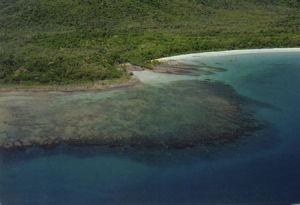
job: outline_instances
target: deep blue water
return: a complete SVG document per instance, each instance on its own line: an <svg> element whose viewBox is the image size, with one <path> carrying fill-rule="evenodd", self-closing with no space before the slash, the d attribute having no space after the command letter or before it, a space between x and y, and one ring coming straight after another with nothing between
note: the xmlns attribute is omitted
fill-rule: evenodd
<svg viewBox="0 0 300 205"><path fill-rule="evenodd" d="M261 103L253 103L250 107L255 110L256 118L266 122L271 126L267 131L224 147L209 148L210 152L202 155L193 150L173 152L144 153L143 151L126 153L122 151L98 147L60 147L52 149L29 149L24 152L18 151L6 153L1 153L0 172L0 205L22 204L283 204L300 203L300 108L300 53L257 54L219 57L201 59L201 63L227 69L227 71L203 77L209 79L222 81L232 86L240 94ZM199 58L187 59L187 63L199 64Z"/></svg>

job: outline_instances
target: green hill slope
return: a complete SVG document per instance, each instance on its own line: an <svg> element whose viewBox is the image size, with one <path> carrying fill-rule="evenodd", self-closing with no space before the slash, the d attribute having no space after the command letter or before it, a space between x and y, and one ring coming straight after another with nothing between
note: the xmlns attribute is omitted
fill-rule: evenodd
<svg viewBox="0 0 300 205"><path fill-rule="evenodd" d="M243 48L281 47L300 46L300 17L299 0L158 0L0 0L0 84L64 84L118 78L126 75L124 71L117 69L118 65L125 62L130 62L138 65L149 66L149 60L160 57L184 53Z"/></svg>

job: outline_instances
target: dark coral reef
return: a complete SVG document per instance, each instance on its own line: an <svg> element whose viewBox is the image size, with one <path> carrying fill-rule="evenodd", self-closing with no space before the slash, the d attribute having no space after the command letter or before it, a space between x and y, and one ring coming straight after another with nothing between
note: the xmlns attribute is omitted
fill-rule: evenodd
<svg viewBox="0 0 300 205"><path fill-rule="evenodd" d="M0 148L5 149L23 149L27 147L36 146L50 147L63 143L75 145L105 145L117 147L174 148L186 148L201 144L221 144L231 142L239 137L248 135L252 132L261 128L261 124L253 118L253 114L243 109L247 103L247 99L239 95L228 85L218 82L194 80L180 80L161 85L144 85L125 90L104 92L54 93L1 93L0 98Z"/></svg>

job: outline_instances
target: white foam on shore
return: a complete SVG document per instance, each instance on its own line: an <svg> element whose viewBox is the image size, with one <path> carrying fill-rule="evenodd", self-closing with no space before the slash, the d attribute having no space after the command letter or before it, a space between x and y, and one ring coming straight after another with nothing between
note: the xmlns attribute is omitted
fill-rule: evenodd
<svg viewBox="0 0 300 205"><path fill-rule="evenodd" d="M212 52L196 53L180 55L168 57L157 59L159 61L164 62L171 61L175 60L174 61L186 60L197 57L198 58L204 58L222 56L238 55L253 54L258 54L263 53L261 54L274 53L283 53L300 52L300 48L270 48L266 49L254 49L234 50L220 51Z"/></svg>

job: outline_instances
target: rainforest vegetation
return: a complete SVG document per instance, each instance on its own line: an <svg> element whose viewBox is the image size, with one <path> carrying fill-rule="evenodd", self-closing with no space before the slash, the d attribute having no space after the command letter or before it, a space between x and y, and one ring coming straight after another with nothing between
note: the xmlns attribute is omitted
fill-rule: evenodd
<svg viewBox="0 0 300 205"><path fill-rule="evenodd" d="M22 84L26 85L53 84L60 85L119 78L127 74L121 69L119 65L126 62L151 68L150 60L166 56L195 52L235 49L253 48L294 47L300 46L300 0L0 0L0 84Z"/></svg>

